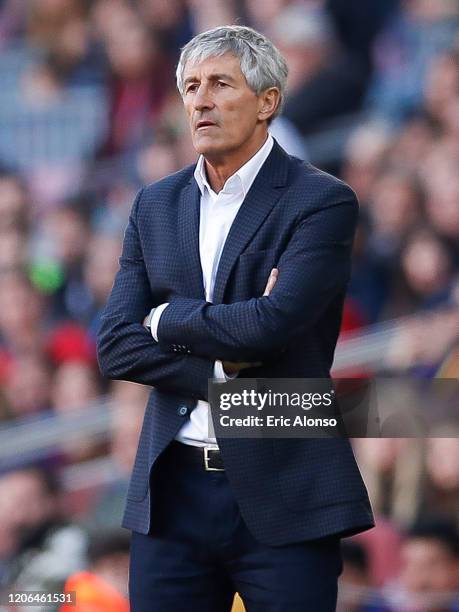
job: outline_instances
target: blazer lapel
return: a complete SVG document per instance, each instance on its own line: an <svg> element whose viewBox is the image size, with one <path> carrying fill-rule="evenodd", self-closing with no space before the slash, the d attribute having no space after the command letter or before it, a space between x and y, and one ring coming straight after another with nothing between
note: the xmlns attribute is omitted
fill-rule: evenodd
<svg viewBox="0 0 459 612"><path fill-rule="evenodd" d="M205 292L203 282L203 276L200 258L199 243L200 196L199 188L193 177L181 192L178 213L178 220L179 230L178 234L181 259L185 266L187 283L186 287L188 296L198 299L205 299Z"/></svg>
<svg viewBox="0 0 459 612"><path fill-rule="evenodd" d="M222 303L226 286L232 270L239 256L251 239L278 200L287 182L289 158L286 152L275 141L270 154L260 170L236 216L226 240L218 267L213 295L213 303Z"/></svg>

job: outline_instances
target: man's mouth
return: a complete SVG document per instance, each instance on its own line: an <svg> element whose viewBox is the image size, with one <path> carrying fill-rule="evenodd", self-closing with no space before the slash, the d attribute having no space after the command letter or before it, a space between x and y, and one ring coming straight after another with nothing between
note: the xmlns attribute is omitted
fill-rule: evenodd
<svg viewBox="0 0 459 612"><path fill-rule="evenodd" d="M201 120L196 123L196 128L197 130L209 127L211 127L217 125L213 122L205 120Z"/></svg>

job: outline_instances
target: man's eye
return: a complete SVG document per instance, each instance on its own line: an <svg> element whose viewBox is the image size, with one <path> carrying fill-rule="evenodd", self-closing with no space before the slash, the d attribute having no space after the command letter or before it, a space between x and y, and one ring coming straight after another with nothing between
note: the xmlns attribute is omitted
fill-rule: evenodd
<svg viewBox="0 0 459 612"><path fill-rule="evenodd" d="M186 89L186 93L188 93L196 90L197 86L196 84L191 84L193 85L189 85Z"/></svg>
<svg viewBox="0 0 459 612"><path fill-rule="evenodd" d="M225 82L221 81L217 81L217 86L220 87L225 87L228 85Z"/></svg>

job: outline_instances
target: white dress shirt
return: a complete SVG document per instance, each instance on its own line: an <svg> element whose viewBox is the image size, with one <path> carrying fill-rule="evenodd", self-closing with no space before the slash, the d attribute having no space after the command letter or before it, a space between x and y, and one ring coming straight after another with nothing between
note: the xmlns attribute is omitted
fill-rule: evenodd
<svg viewBox="0 0 459 612"><path fill-rule="evenodd" d="M214 192L207 180L204 159L201 154L195 169L194 176L201 194L200 211L199 246L204 288L207 302L212 302L215 280L220 259L227 236L238 211L259 171L269 155L273 145L273 139L270 134L263 145L251 159L244 164L237 172L227 179L222 189L218 194ZM176 440L190 445L216 447L216 439L209 436L209 403L200 400L187 421L178 432ZM151 332L154 339L158 341L157 333L160 316L168 304L166 303L155 308L151 320ZM214 378L220 380L226 380L231 377L225 376L221 361L216 361L214 368Z"/></svg>

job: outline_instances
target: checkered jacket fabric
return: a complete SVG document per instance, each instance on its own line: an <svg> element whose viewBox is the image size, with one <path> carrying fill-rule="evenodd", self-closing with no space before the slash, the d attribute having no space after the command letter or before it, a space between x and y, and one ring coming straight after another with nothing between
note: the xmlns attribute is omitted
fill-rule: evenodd
<svg viewBox="0 0 459 612"><path fill-rule="evenodd" d="M141 190L134 202L125 236L120 268L103 315L98 338L98 355L101 372L109 378L127 380L153 386L144 419L122 526L144 533L149 531L151 497L162 493L151 489L150 475L157 458L178 432L199 399L208 400L208 379L212 377L214 360L262 362L262 366L242 371L242 377L316 378L329 376L341 319L344 296L350 273L351 248L359 209L354 192L341 181L289 155L276 143L256 178L230 229L217 271L213 305L205 301L199 252L199 209L200 195L191 166ZM367 529L373 525L370 503L348 439L226 439L218 439L228 476L243 517L255 537L272 546L338 534L346 535ZM151 308L165 302L170 302L159 321L158 344L141 323ZM261 296L272 267L279 268L279 278L270 296Z"/></svg>

